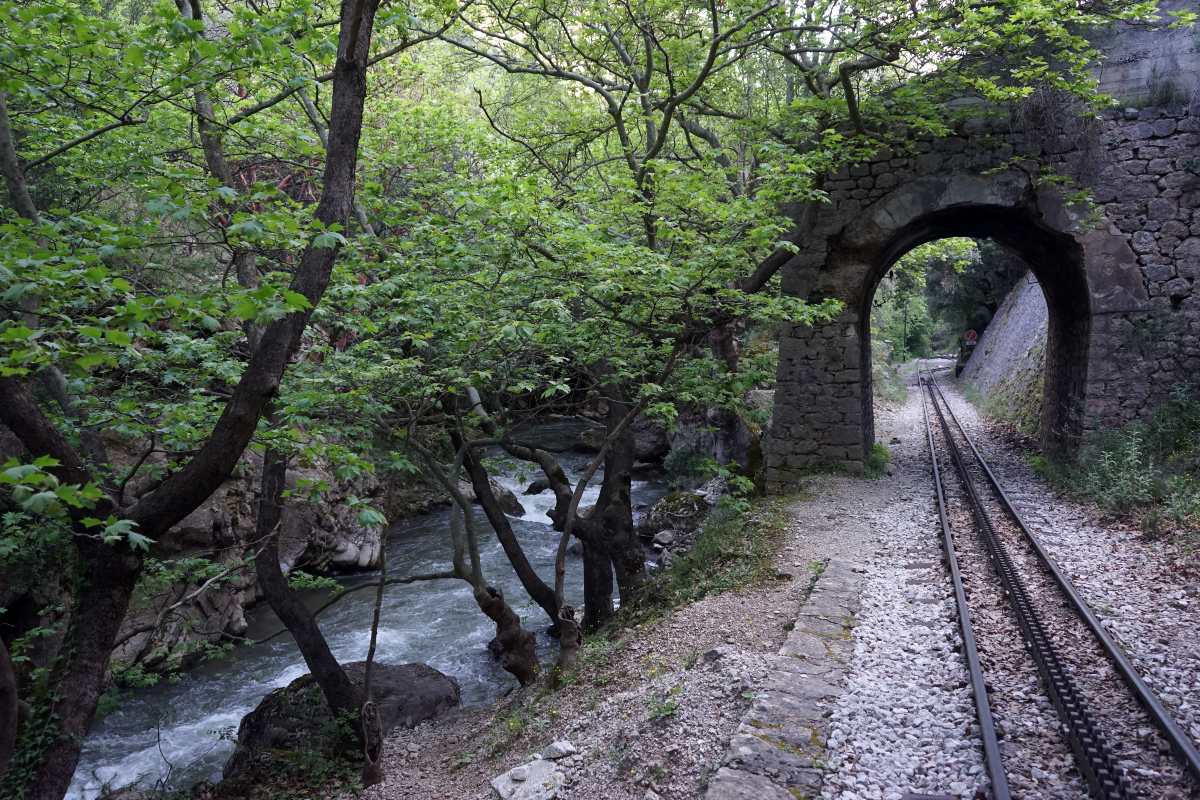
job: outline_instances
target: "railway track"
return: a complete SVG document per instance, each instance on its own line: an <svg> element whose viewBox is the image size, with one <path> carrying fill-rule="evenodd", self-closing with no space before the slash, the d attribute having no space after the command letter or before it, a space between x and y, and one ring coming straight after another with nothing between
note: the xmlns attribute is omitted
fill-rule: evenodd
<svg viewBox="0 0 1200 800"><path fill-rule="evenodd" d="M1039 795L1024 781L1021 791L1010 787L1010 777L1034 769L1032 761L1058 765L1073 772L1079 794L1107 800L1181 800L1200 797L1200 752L1134 668L1129 657L1114 640L1024 522L965 428L960 424L932 372L921 371L919 380L941 525L943 549L956 601L958 618L993 800ZM1032 719L1016 736L1018 721Z"/></svg>

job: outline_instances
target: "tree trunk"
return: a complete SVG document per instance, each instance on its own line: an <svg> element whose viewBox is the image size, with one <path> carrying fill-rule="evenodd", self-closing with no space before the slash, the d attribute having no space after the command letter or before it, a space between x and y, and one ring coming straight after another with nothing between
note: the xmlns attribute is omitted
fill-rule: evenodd
<svg viewBox="0 0 1200 800"><path fill-rule="evenodd" d="M715 429L712 455L719 465L737 464L743 473L753 475L751 460L751 443L748 430L734 411L716 406L704 410L706 421ZM709 335L709 341L713 356L724 364L728 374L738 373L740 358L740 344L737 337L739 330L744 325L740 319L717 326Z"/></svg>
<svg viewBox="0 0 1200 800"><path fill-rule="evenodd" d="M584 613L582 623L584 630L593 631L605 623L614 615L613 594L613 571L611 558L606 549L586 541L583 546L584 578Z"/></svg>
<svg viewBox="0 0 1200 800"><path fill-rule="evenodd" d="M631 424L627 425L612 443L606 455L604 476L598 501L592 519L601 527L602 547L608 552L623 604L632 602L645 579L645 557L642 546L636 535L632 521L631 478L634 456L634 442ZM631 405L619 399L610 399L606 422L609 430L614 430L630 410Z"/></svg>
<svg viewBox="0 0 1200 800"><path fill-rule="evenodd" d="M0 776L3 776L13 755L17 736L19 704L16 678L7 647L2 639L0 639Z"/></svg>
<svg viewBox="0 0 1200 800"><path fill-rule="evenodd" d="M578 653L582 643L582 632L579 622L575 619L574 610L570 606L566 606L561 614L558 626L559 636L559 656L552 676L553 686L558 687L564 674L574 668L578 659Z"/></svg>
<svg viewBox="0 0 1200 800"><path fill-rule="evenodd" d="M93 536L84 537L77 534L75 538L81 566L85 573L76 592L69 624L52 677L56 698L51 709L58 723L55 738L41 754L37 767L26 786L24 796L28 800L60 800L68 788L78 762L80 749L94 716L112 647L126 612L141 570L142 560L122 546L108 545Z"/></svg>
<svg viewBox="0 0 1200 800"><path fill-rule="evenodd" d="M328 644L311 612L290 588L279 564L277 527L281 516L282 500L286 477L286 462L276 450L268 449L264 457L261 495L255 536L264 544L254 560L259 585L272 609L294 638L309 669L321 690L335 718L348 713L357 719L362 703L362 697L330 650Z"/></svg>
<svg viewBox="0 0 1200 800"><path fill-rule="evenodd" d="M528 686L535 680L538 672L538 663L535 650L535 639L533 634L523 629L520 618L505 601L501 592L489 586L484 589L475 591L475 599L481 610L496 624L496 639L499 646L501 664L503 668L517 678L521 686Z"/></svg>
<svg viewBox="0 0 1200 800"><path fill-rule="evenodd" d="M505 514L493 493L487 472L475 453L467 453L464 462L476 495L506 555L526 592L544 611L550 619L553 627L557 628L558 614L554 590L539 577L529 562ZM461 441L455 436L454 447L461 447Z"/></svg>
<svg viewBox="0 0 1200 800"><path fill-rule="evenodd" d="M39 222L39 215L27 187L25 176L16 152L15 138L11 128L7 107L7 94L0 90L0 168L5 180L13 206L21 216L35 223Z"/></svg>

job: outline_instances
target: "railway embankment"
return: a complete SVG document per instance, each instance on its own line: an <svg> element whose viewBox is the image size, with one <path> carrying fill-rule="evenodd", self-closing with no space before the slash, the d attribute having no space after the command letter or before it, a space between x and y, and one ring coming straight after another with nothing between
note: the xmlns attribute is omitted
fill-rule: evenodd
<svg viewBox="0 0 1200 800"><path fill-rule="evenodd" d="M1041 410L1048 323L1048 312L1042 288L1031 273L1027 273L1010 291L982 335L961 376L967 393L977 400L987 415L1016 426L1030 435L1037 434Z"/></svg>

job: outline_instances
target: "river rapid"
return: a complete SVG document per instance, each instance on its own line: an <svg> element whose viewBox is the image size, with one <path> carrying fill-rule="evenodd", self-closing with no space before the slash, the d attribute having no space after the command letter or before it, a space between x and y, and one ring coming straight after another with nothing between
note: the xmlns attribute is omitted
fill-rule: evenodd
<svg viewBox="0 0 1200 800"><path fill-rule="evenodd" d="M93 800L105 790L131 785L183 789L203 780L216 781L233 750L238 723L273 689L284 686L308 671L293 641L286 634L264 644L238 647L227 657L191 669L173 681L124 694L117 709L96 722L87 737L68 800ZM424 662L460 681L464 705L486 703L518 684L490 656L485 647L494 634L494 625L479 611L465 582L444 580L389 587L385 595L376 660L385 663ZM389 574L397 576L446 569L450 560L448 509L400 521L389 530L387 556ZM496 477L521 500L526 514L510 519L531 563L546 582L553 583L553 562L558 539L546 514L555 501L550 491L524 497L525 476L510 474ZM555 644L544 632L548 623L542 611L525 594L481 511L474 509L485 573L492 585L499 586L529 629L536 631L543 663L553 655ZM346 662L365 659L374 592L365 590L350 594L322 614L319 622L337 659ZM263 602L249 613L251 638L262 638L280 628L277 620ZM582 561L572 554L567 562L567 590L574 604L582 603ZM652 502L665 492L657 482L634 481L634 507ZM563 465L573 479L583 468L585 457L563 455ZM584 495L581 508L595 502L601 477L598 473ZM345 579L350 586L370 578L366 575Z"/></svg>

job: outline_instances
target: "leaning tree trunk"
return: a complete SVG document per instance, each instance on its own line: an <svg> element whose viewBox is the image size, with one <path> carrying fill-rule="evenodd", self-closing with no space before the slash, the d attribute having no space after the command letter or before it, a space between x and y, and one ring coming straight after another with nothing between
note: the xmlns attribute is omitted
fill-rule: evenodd
<svg viewBox="0 0 1200 800"><path fill-rule="evenodd" d="M5 774L14 752L18 730L19 704L16 677L7 647L0 638L0 778Z"/></svg>
<svg viewBox="0 0 1200 800"><path fill-rule="evenodd" d="M539 577L528 560L506 516L492 490L488 474L477 455L468 451L464 463L476 495L508 559L526 592L540 606L550 619L552 626L557 627L558 613L554 590ZM454 445L459 448L462 442L455 437Z"/></svg>
<svg viewBox="0 0 1200 800"><path fill-rule="evenodd" d="M495 623L496 639L499 649L501 666L516 677L521 686L527 686L534 682L538 673L538 663L535 648L535 637L522 627L520 618L507 603L498 589L488 586L473 593L480 609Z"/></svg>
<svg viewBox="0 0 1200 800"><path fill-rule="evenodd" d="M605 470L600 495L591 519L600 525L601 546L607 551L623 604L632 603L645 579L645 554L634 529L632 516L631 481L634 453L632 426L627 424L611 444L605 458ZM632 408L628 403L610 399L606 422L610 430L615 430Z"/></svg>
<svg viewBox="0 0 1200 800"><path fill-rule="evenodd" d="M280 566L278 547L278 526L282 511L282 499L286 478L286 462L279 452L269 447L264 457L262 472L262 489L255 537L264 543L255 559L256 577L268 603L294 638L309 669L321 690L334 718L347 714L358 716L362 703L362 693L354 686L331 651L326 640L310 610L289 586Z"/></svg>
<svg viewBox="0 0 1200 800"><path fill-rule="evenodd" d="M614 581L611 557L605 548L584 541L583 552L584 613L582 623L584 630L591 631L603 626L614 614L613 593Z"/></svg>
<svg viewBox="0 0 1200 800"><path fill-rule="evenodd" d="M522 628L520 618L507 603L500 591L487 584L483 574L478 542L471 505L456 485L459 461L448 476L430 453L414 445L434 477L450 495L454 504L450 521L450 535L453 548L453 560L454 574L471 585L474 598L480 610L495 623L499 659L503 668L515 676L523 687L534 681L539 670L533 635ZM466 458L468 445L459 445L460 457Z"/></svg>

